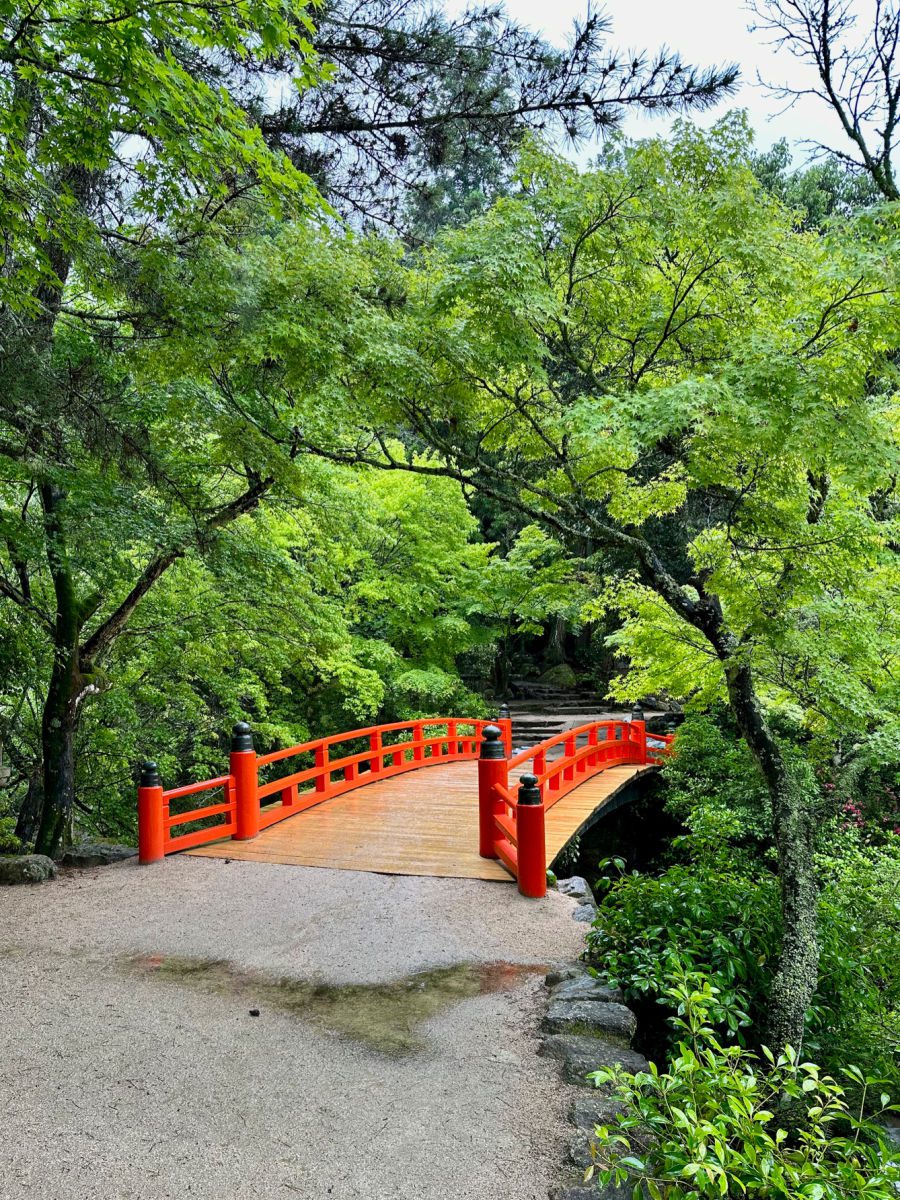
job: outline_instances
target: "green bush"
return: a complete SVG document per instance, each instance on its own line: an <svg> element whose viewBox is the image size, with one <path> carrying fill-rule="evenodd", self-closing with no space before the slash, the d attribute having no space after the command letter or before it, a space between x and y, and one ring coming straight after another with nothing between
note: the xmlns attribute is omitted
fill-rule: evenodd
<svg viewBox="0 0 900 1200"><path fill-rule="evenodd" d="M822 944L818 991L809 1023L821 1059L830 1065L852 1061L889 1080L892 1090L900 1094L900 837L892 835L880 845L869 845L854 832L835 833L832 850L818 859L823 883L820 905L820 921Z"/></svg>
<svg viewBox="0 0 900 1200"><path fill-rule="evenodd" d="M14 817L6 816L0 816L0 854L16 854L22 850L22 843L15 835L16 821Z"/></svg>
<svg viewBox="0 0 900 1200"><path fill-rule="evenodd" d="M599 910L586 939L590 958L614 984L622 988L627 999L656 1001L670 1015L669 980L674 972L700 972L716 986L716 999L709 1016L721 1036L744 1043L746 1029L759 1026L765 1006L772 961L777 952L780 936L780 915L775 881L771 877L758 881L728 873L674 866L658 878L638 873L624 874L617 880L605 875L597 884Z"/></svg>
<svg viewBox="0 0 900 1200"><path fill-rule="evenodd" d="M764 873L755 879L725 871L674 866L658 877L637 873L604 876L597 884L599 908L586 940L591 963L624 990L627 999L659 1005L659 1025L669 1024L668 1045L674 1041L670 986L672 974L699 973L716 991L707 1016L722 1041L758 1048L762 1038L771 973L780 948L780 917L776 878ZM864 846L845 833L828 858L819 859L823 883L820 901L821 949L818 990L807 1016L806 1050L834 1073L850 1062L900 1087L900 838L880 847Z"/></svg>
<svg viewBox="0 0 900 1200"><path fill-rule="evenodd" d="M768 1050L761 1057L735 1045L723 1046L715 1037L710 1020L721 1002L714 987L692 974L671 979L667 998L678 1014L679 1043L667 1070L630 1075L618 1067L593 1074L597 1086L611 1086L623 1109L612 1124L595 1128L594 1165L587 1172L605 1186L633 1181L635 1197L669 1200L685 1197L751 1197L760 1200L895 1200L900 1183L900 1166L891 1163L885 1131L863 1115L868 1106L880 1115L898 1111L876 1081L851 1068L848 1073L861 1097L852 1110L843 1087L788 1046L777 1058ZM873 1105L868 1097L874 1086L877 1098Z"/></svg>
<svg viewBox="0 0 900 1200"><path fill-rule="evenodd" d="M722 867L727 866L751 871L771 854L771 823L769 799L761 775L745 744L727 724L710 716L690 716L678 730L677 751L663 767L664 800L667 811L686 827L688 836L675 842L677 855L705 864Z"/></svg>

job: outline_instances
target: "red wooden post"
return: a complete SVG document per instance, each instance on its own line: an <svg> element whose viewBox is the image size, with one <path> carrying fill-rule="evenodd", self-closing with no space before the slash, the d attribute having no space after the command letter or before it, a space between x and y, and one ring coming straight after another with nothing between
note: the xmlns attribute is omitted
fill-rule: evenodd
<svg viewBox="0 0 900 1200"><path fill-rule="evenodd" d="M235 840L249 840L256 836L260 828L260 806L258 792L258 778L257 759L253 744L252 730L246 722L238 722L233 728L231 743L230 772L235 781L236 819Z"/></svg>
<svg viewBox="0 0 900 1200"><path fill-rule="evenodd" d="M329 747L325 742L315 748L315 767L318 773L315 778L315 790L317 794L324 794L328 792L330 784L329 757Z"/></svg>
<svg viewBox="0 0 900 1200"><path fill-rule="evenodd" d="M372 756L369 761L370 773L379 773L382 769L382 735L381 730L378 730L370 735L370 748L372 752Z"/></svg>
<svg viewBox="0 0 900 1200"><path fill-rule="evenodd" d="M447 753L450 758L455 759L459 757L460 751L460 745L457 736L457 721L449 720L447 727Z"/></svg>
<svg viewBox="0 0 900 1200"><path fill-rule="evenodd" d="M564 754L567 760L575 753L576 747L576 738L573 734L565 738L564 747ZM574 780L575 767L574 763L570 763L564 767L563 778L566 782Z"/></svg>
<svg viewBox="0 0 900 1200"><path fill-rule="evenodd" d="M156 762L143 762L141 768L138 792L138 828L139 860L140 864L148 864L163 859L166 833L165 820L167 810L161 781Z"/></svg>
<svg viewBox="0 0 900 1200"><path fill-rule="evenodd" d="M424 739L424 730L422 722L416 722L413 727L413 761L417 763L424 761L425 754Z"/></svg>
<svg viewBox="0 0 900 1200"><path fill-rule="evenodd" d="M533 898L543 897L546 893L546 867L545 812L542 800L540 785L535 775L528 774L521 776L516 811L518 886L521 895Z"/></svg>
<svg viewBox="0 0 900 1200"><path fill-rule="evenodd" d="M496 785L506 787L508 783L508 769L505 748L501 740L503 732L495 725L488 725L483 728L478 764L479 819L479 853L481 857L497 859L495 848L496 835L494 817L502 809L502 803L496 792Z"/></svg>
<svg viewBox="0 0 900 1200"><path fill-rule="evenodd" d="M635 756L638 764L647 764L647 748L646 727L645 723L642 719L641 721L632 721L631 725Z"/></svg>
<svg viewBox="0 0 900 1200"><path fill-rule="evenodd" d="M640 703L636 702L632 709L629 734L633 747L633 753L638 763L645 764L647 760L646 726L644 718L644 712Z"/></svg>

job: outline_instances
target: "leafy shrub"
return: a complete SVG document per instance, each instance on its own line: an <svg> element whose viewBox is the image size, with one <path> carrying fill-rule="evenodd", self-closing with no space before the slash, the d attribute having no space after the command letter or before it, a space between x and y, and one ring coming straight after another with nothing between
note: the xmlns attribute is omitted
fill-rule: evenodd
<svg viewBox="0 0 900 1200"><path fill-rule="evenodd" d="M701 874L685 866L674 866L657 878L635 872L616 879L606 876L597 884L599 910L586 939L591 960L632 1000L653 1000L670 1013L669 981L673 973L700 972L716 986L716 1002L710 1006L710 1019L723 1036L745 1042L744 1030L758 1025L766 1002L771 962L777 953L780 936L780 919L775 880L768 877L758 882L743 876L707 870ZM617 865L620 860L607 860L605 864Z"/></svg>
<svg viewBox="0 0 900 1200"><path fill-rule="evenodd" d="M827 1063L854 1062L888 1079L893 1090L900 1093L900 837L892 836L880 845L869 845L854 833L835 834L831 853L820 856L819 867L823 882L820 906L820 923L822 943L818 990L810 1020L810 1033L818 1044L817 1054Z"/></svg>
<svg viewBox="0 0 900 1200"><path fill-rule="evenodd" d="M726 865L751 870L769 855L771 844L770 804L762 777L745 744L725 722L719 722L711 716L691 716L679 728L676 754L671 757L663 769L665 805L668 811L688 829L688 836L676 842L675 849L695 861L722 867Z"/></svg>
<svg viewBox="0 0 900 1200"><path fill-rule="evenodd" d="M714 987L696 975L674 975L668 993L681 1037L667 1071L629 1075L618 1067L593 1074L597 1086L611 1086L623 1109L612 1125L595 1129L595 1166L588 1170L605 1186L635 1181L634 1196L665 1200L681 1197L751 1197L775 1200L895 1200L900 1181L900 1166L891 1163L885 1132L863 1116L875 1081L853 1068L848 1072L862 1096L852 1111L843 1087L813 1063L801 1061L789 1046L777 1058L766 1049L762 1058L736 1045L722 1046L709 1022L721 1002ZM899 1111L886 1094L879 1094L875 1105L878 1115Z"/></svg>
<svg viewBox="0 0 900 1200"><path fill-rule="evenodd" d="M764 874L755 879L725 871L674 866L657 878L635 872L615 878L607 874L597 884L599 907L586 942L593 965L623 989L630 1002L642 1002L646 1020L653 1025L653 1005L658 1006L658 1025L669 1027L667 1044L674 1042L669 982L674 974L699 973L711 983L716 997L707 1016L720 1040L757 1048L761 1040L772 968L780 948L780 914L775 877ZM820 862L823 884L820 900L821 949L818 988L807 1017L806 1051L834 1072L853 1062L900 1090L900 846L900 838L882 847L866 846L845 836Z"/></svg>
<svg viewBox="0 0 900 1200"><path fill-rule="evenodd" d="M16 821L14 817L0 816L0 854L16 854L22 850L22 843L15 835Z"/></svg>

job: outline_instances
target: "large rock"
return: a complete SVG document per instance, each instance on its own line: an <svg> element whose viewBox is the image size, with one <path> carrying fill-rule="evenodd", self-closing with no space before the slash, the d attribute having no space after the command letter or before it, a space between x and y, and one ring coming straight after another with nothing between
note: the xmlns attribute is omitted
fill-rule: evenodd
<svg viewBox="0 0 900 1200"><path fill-rule="evenodd" d="M557 1001L593 1001L620 1004L624 1003L624 994L618 989L612 988L598 978L585 974L579 974L572 977L561 980L552 987L552 1000Z"/></svg>
<svg viewBox="0 0 900 1200"><path fill-rule="evenodd" d="M631 1073L646 1072L650 1066L645 1058L634 1051L598 1038L583 1034L552 1034L543 1038L539 1050L540 1055L553 1058L561 1062L563 1076L568 1082L587 1087L594 1086L586 1077L589 1073L618 1065Z"/></svg>
<svg viewBox="0 0 900 1200"><path fill-rule="evenodd" d="M593 1034L614 1045L620 1045L626 1048L630 1046L636 1029L636 1021L632 1011L620 1003L599 1002L595 1000L571 1000L553 999L542 1022L542 1028L549 1033Z"/></svg>
<svg viewBox="0 0 900 1200"><path fill-rule="evenodd" d="M572 913L573 919L580 922L589 924L593 922L597 914L595 906L592 904L584 903L577 906Z"/></svg>
<svg viewBox="0 0 900 1200"><path fill-rule="evenodd" d="M623 1105L600 1090L588 1093L580 1094L571 1105L569 1112L569 1120L578 1129L591 1132L597 1125L611 1125L617 1115L623 1111Z"/></svg>
<svg viewBox="0 0 900 1200"><path fill-rule="evenodd" d="M587 881L582 877L575 876L558 880L557 887L560 892L575 899L580 903L594 903L593 893Z"/></svg>
<svg viewBox="0 0 900 1200"><path fill-rule="evenodd" d="M56 864L49 857L39 854L0 857L0 885L12 885L44 882L56 876L57 872Z"/></svg>
<svg viewBox="0 0 900 1200"><path fill-rule="evenodd" d="M545 982L548 987L554 987L563 981L584 977L590 973L587 965L581 962L561 964L550 969L545 976Z"/></svg>
<svg viewBox="0 0 900 1200"><path fill-rule="evenodd" d="M85 868L97 867L125 860L137 855L137 849L130 846L97 842L86 842L68 849L62 857L61 864L66 867Z"/></svg>

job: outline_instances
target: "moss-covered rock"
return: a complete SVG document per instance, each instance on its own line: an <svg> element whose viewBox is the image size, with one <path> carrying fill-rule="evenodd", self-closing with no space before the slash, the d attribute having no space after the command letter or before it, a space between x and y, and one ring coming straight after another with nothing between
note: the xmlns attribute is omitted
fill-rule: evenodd
<svg viewBox="0 0 900 1200"><path fill-rule="evenodd" d="M0 885L14 885L30 883L40 883L55 877L57 870L56 864L49 857L39 854L12 856L0 856Z"/></svg>

